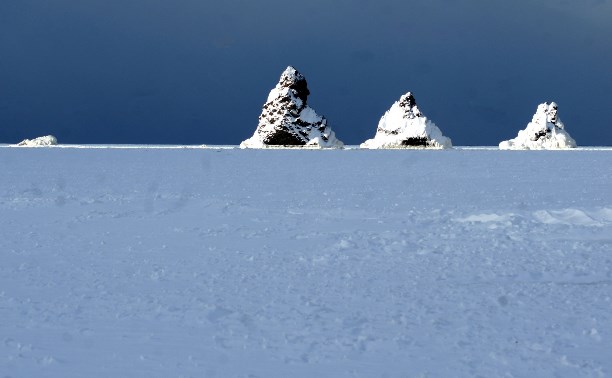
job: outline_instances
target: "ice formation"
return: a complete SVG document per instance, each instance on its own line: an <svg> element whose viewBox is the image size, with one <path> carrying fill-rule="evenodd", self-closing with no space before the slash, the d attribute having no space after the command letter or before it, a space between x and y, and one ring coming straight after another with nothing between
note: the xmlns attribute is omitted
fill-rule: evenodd
<svg viewBox="0 0 612 378"><path fill-rule="evenodd" d="M531 121L524 130L520 130L517 137L511 140L503 141L498 145L500 149L557 149L576 148L576 141L565 131L564 126L558 116L558 105L554 102L549 103L547 102L539 105Z"/></svg>
<svg viewBox="0 0 612 378"><path fill-rule="evenodd" d="M359 146L363 148L451 148L452 144L450 139L444 136L436 125L421 113L417 106L415 99L412 93L408 92L392 105L390 109L383 115L379 122L375 137L366 141Z"/></svg>
<svg viewBox="0 0 612 378"><path fill-rule="evenodd" d="M55 136L51 135L47 135L30 140L31 139L26 139L17 144L17 146L33 147L37 147L57 145L58 144L57 139Z"/></svg>
<svg viewBox="0 0 612 378"><path fill-rule="evenodd" d="M343 143L336 138L335 134L327 124L327 120L318 114L306 104L309 93L305 77L290 65L282 74L278 83L271 91L259 117L259 123L253 136L241 143L240 148L265 148L271 146L300 146L326 148L343 148Z"/></svg>

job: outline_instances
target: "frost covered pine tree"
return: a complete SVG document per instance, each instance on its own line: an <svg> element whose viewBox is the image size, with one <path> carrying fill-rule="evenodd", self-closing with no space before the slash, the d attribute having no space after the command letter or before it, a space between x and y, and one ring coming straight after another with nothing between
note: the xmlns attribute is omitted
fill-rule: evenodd
<svg viewBox="0 0 612 378"><path fill-rule="evenodd" d="M336 138L335 134L327 124L325 117L318 115L307 103L307 99L310 93L305 77L290 65L282 74L278 83L271 91L259 117L259 123L253 136L241 143L240 148L265 148L271 146L291 146L296 147L300 146L326 148L342 148L344 144Z"/></svg>
<svg viewBox="0 0 612 378"><path fill-rule="evenodd" d="M520 130L516 138L504 141L499 144L499 149L521 149L525 150L538 149L564 149L576 147L576 142L567 132L564 125L558 117L558 105L554 102L550 103L546 102L539 105L531 121L524 130Z"/></svg>
<svg viewBox="0 0 612 378"><path fill-rule="evenodd" d="M380 119L376 132L375 137L366 141L359 146L362 148L379 149L390 148L451 148L452 144L451 140L443 135L439 128L431 121L421 113L417 106L416 101L412 93L408 92L400 97Z"/></svg>

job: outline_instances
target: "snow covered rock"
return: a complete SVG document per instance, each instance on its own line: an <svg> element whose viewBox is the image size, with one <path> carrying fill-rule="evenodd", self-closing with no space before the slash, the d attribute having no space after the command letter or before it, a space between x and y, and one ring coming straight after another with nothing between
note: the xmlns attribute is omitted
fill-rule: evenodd
<svg viewBox="0 0 612 378"><path fill-rule="evenodd" d="M413 93L409 92L399 98L382 117L379 122L375 137L366 141L359 146L362 148L368 148L372 149L381 148L451 148L452 144L450 139L444 136L436 125L421 113L417 106Z"/></svg>
<svg viewBox="0 0 612 378"><path fill-rule="evenodd" d="M33 147L37 147L57 145L58 144L57 139L55 136L51 135L47 135L30 140L31 139L26 139L18 143L17 146Z"/></svg>
<svg viewBox="0 0 612 378"><path fill-rule="evenodd" d="M327 120L322 116L318 115L312 108L307 105L307 99L310 94L305 77L290 65L282 74L278 83L271 91L259 117L259 123L253 136L241 143L240 148L265 148L271 146L300 146L326 148L343 148L343 143L336 138L335 134L327 124Z"/></svg>
<svg viewBox="0 0 612 378"><path fill-rule="evenodd" d="M554 102L548 103L547 102L539 105L531 121L524 130L520 130L517 137L511 140L503 141L498 145L500 149L557 149L576 148L576 141L565 131L564 126L557 114L558 110L558 105Z"/></svg>

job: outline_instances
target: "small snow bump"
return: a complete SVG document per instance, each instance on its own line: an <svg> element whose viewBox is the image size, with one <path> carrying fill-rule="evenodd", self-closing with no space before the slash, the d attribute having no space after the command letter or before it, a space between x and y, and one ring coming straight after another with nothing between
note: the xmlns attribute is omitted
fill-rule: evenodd
<svg viewBox="0 0 612 378"><path fill-rule="evenodd" d="M45 366L53 364L57 362L55 358L51 356L46 356L38 360L40 364Z"/></svg>

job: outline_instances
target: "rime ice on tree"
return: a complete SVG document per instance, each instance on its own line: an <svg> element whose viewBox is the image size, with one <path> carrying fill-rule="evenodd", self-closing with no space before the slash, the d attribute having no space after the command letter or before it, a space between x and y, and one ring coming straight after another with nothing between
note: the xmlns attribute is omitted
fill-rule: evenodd
<svg viewBox="0 0 612 378"><path fill-rule="evenodd" d="M359 146L363 148L452 148L451 140L443 135L439 128L431 121L421 113L417 106L415 99L412 93L408 92L392 105L390 109L383 115L378 124L375 137L366 141Z"/></svg>
<svg viewBox="0 0 612 378"><path fill-rule="evenodd" d="M278 83L271 91L259 117L259 123L253 136L241 143L240 148L263 148L271 146L299 146L329 148L343 148L343 143L336 138L335 134L327 124L327 120L315 112L312 108L307 105L307 100L309 93L305 77L290 65L282 74Z"/></svg>
<svg viewBox="0 0 612 378"><path fill-rule="evenodd" d="M503 141L499 144L499 149L563 149L576 147L576 142L566 131L564 125L558 117L558 105L554 102L548 103L547 102L539 105L531 121L524 130L520 130L517 137L511 140Z"/></svg>

